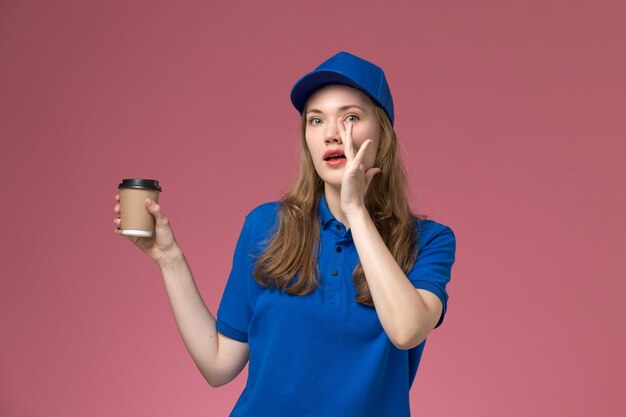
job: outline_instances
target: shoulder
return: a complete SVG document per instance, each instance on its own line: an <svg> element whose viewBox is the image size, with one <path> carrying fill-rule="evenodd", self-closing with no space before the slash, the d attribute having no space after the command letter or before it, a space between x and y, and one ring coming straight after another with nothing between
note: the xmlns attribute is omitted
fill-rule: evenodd
<svg viewBox="0 0 626 417"><path fill-rule="evenodd" d="M418 234L420 247L426 246L434 240L439 237L445 236L454 241L455 237L454 233L451 227L447 225L431 219L416 219L415 224L416 230Z"/></svg>
<svg viewBox="0 0 626 417"><path fill-rule="evenodd" d="M274 221L277 217L280 204L278 201L272 201L270 202L266 202L258 205L248 212L245 218L247 223L251 224L257 224L269 222Z"/></svg>
<svg viewBox="0 0 626 417"><path fill-rule="evenodd" d="M245 217L245 222L244 227L256 240L265 238L274 230L278 223L278 219L280 204L278 201L272 201L263 203L251 209Z"/></svg>

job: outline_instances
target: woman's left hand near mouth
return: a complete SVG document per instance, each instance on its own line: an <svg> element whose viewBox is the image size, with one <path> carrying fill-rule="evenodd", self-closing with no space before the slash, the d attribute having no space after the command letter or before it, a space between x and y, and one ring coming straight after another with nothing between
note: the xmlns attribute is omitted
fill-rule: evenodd
<svg viewBox="0 0 626 417"><path fill-rule="evenodd" d="M364 164L364 157L373 142L371 139L365 140L357 151L353 144L352 133L353 124L350 122L344 123L340 117L337 122L344 146L344 153L347 160L345 165L342 179L341 196L341 208L346 216L352 213L365 208L364 197L373 177L381 171L379 168L374 167L366 168Z"/></svg>

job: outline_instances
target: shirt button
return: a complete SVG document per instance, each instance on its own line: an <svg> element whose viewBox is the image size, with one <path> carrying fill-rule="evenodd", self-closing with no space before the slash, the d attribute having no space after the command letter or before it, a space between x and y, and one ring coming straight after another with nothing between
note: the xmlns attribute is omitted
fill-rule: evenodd
<svg viewBox="0 0 626 417"><path fill-rule="evenodd" d="M334 269L333 269L331 273L333 276L337 276L338 275L338 271Z"/></svg>
<svg viewBox="0 0 626 417"><path fill-rule="evenodd" d="M340 225L336 225L336 230L340 230L341 228L341 226Z"/></svg>
<svg viewBox="0 0 626 417"><path fill-rule="evenodd" d="M336 250L338 253L342 252L342 249L339 245L338 247L337 245Z"/></svg>

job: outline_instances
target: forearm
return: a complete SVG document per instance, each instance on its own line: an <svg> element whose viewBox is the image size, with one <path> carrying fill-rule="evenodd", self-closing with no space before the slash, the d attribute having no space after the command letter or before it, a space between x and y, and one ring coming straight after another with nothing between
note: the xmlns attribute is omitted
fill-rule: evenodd
<svg viewBox="0 0 626 417"><path fill-rule="evenodd" d="M206 380L211 383L213 369L217 359L218 349L218 341L215 319L206 306L197 288L190 269L182 251L178 248L159 262L159 266L162 273L165 287L177 326L185 345L196 365Z"/></svg>
<svg viewBox="0 0 626 417"><path fill-rule="evenodd" d="M428 307L422 298L411 283L385 244L369 215L366 211L354 213L348 220L352 232L352 236L359 256L379 319L388 336L397 347L404 347L424 333L427 327Z"/></svg>

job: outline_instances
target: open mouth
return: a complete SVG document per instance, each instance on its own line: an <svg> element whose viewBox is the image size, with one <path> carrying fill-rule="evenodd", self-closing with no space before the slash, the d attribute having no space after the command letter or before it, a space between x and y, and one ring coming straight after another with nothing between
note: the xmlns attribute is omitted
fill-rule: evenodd
<svg viewBox="0 0 626 417"><path fill-rule="evenodd" d="M341 159L346 159L345 155L341 154L334 154L323 158L325 161L329 161Z"/></svg>

